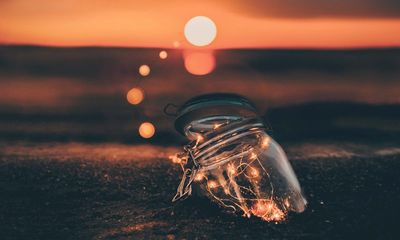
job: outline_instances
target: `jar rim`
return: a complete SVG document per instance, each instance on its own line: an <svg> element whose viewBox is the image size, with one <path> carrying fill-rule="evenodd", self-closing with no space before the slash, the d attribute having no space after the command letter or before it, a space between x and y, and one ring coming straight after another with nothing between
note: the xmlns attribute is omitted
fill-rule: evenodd
<svg viewBox="0 0 400 240"><path fill-rule="evenodd" d="M256 108L252 102L246 98L240 95L231 93L212 93L198 96L188 100L179 108L177 112L177 116L175 120L175 129L183 135L185 135L184 131L185 127L193 121L204 118L219 116L238 116L247 118L250 117L257 117L257 112Z"/></svg>

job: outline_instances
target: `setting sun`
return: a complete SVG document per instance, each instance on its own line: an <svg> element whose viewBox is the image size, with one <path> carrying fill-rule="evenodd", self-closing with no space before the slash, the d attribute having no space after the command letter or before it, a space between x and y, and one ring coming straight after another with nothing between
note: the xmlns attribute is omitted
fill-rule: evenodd
<svg viewBox="0 0 400 240"><path fill-rule="evenodd" d="M186 24L184 29L184 33L187 40L192 44L196 46L204 46L208 45L213 42L215 38L217 33L217 29L215 24L210 18L203 16L198 16L189 20Z"/></svg>

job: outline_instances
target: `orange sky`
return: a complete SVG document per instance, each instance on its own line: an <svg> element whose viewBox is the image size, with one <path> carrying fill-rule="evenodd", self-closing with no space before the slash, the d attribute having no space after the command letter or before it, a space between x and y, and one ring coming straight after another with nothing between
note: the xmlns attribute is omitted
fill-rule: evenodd
<svg viewBox="0 0 400 240"><path fill-rule="evenodd" d="M214 20L218 29L217 38L210 47L215 48L273 48L277 47L286 48L341 48L364 47L381 47L400 46L400 17L394 16L388 5L378 11L373 11L373 6L365 9L357 9L353 17L350 11L340 12L340 7L331 13L326 5L321 5L321 12L318 12L318 5L311 13L305 6L303 14L296 14L288 3L287 7L272 0L264 0L271 1L271 12L265 3L257 7L249 7L253 2L236 0L228 1L189 1L173 0L169 1L97 0L80 1L76 0L63 1L45 0L8 0L0 2L0 43L7 44L31 44L65 46L84 46L91 45L114 46L151 47L172 47L173 41L180 41L183 47L191 47L185 41L183 30L185 23L192 17L198 15L205 15ZM255 1L254 4L261 4L262 1Z"/></svg>

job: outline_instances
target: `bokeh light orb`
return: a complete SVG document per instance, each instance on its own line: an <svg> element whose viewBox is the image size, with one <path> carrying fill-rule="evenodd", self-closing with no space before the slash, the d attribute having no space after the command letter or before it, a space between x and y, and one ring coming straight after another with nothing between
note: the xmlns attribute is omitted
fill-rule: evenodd
<svg viewBox="0 0 400 240"><path fill-rule="evenodd" d="M132 88L127 94L127 100L130 104L135 105L136 105L142 102L144 98L144 92L139 88Z"/></svg>
<svg viewBox="0 0 400 240"><path fill-rule="evenodd" d="M166 59L168 57L168 53L164 50L162 51L160 51L159 55L160 59Z"/></svg>
<svg viewBox="0 0 400 240"><path fill-rule="evenodd" d="M192 74L195 75L205 75L210 73L215 69L216 63L214 54L210 51L190 51L184 53L184 65L187 71Z"/></svg>
<svg viewBox="0 0 400 240"><path fill-rule="evenodd" d="M155 128L153 124L149 122L143 122L139 127L139 132L140 136L147 139L147 138L151 138L155 133Z"/></svg>
<svg viewBox="0 0 400 240"><path fill-rule="evenodd" d="M174 40L173 45L175 48L179 48L180 46L180 42L179 41L175 41Z"/></svg>
<svg viewBox="0 0 400 240"><path fill-rule="evenodd" d="M144 64L145 65L141 65L139 68L139 74L143 76L148 76L150 74L150 70L151 71L149 66Z"/></svg>
<svg viewBox="0 0 400 240"><path fill-rule="evenodd" d="M216 37L217 31L216 25L215 24L210 18L203 16L196 16L189 20L186 24L184 28L184 34L187 40L192 44L196 46L204 46L208 45L213 42Z"/></svg>

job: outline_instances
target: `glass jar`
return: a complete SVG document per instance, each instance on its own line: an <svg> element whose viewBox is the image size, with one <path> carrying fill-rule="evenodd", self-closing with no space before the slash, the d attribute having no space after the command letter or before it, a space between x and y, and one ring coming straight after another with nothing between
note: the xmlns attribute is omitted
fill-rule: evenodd
<svg viewBox="0 0 400 240"><path fill-rule="evenodd" d="M303 212L306 206L306 202L297 179L285 154L280 145L267 134L265 125L257 113L254 106L246 98L233 94L211 94L197 97L188 101L178 110L175 125L176 129L190 140L189 144L184 147L184 152L176 156L175 160L181 163L184 175L173 202L192 193L192 184L199 188L200 192L227 210L249 217L253 215L268 221L280 221L284 219L289 211Z"/></svg>

